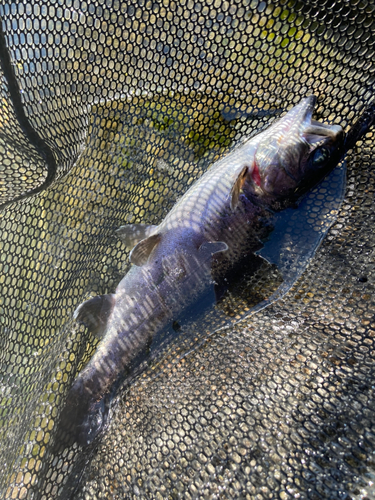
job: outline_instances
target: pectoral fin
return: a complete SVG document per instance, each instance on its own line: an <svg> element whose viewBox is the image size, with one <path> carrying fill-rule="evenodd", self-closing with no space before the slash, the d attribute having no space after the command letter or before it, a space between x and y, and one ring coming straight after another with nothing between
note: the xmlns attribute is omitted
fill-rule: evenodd
<svg viewBox="0 0 375 500"><path fill-rule="evenodd" d="M232 210L236 210L235 209L238 205L239 201L239 197L245 181L248 170L248 166L244 166L240 173L239 174L231 190L230 196L231 196L230 206Z"/></svg>
<svg viewBox="0 0 375 500"><path fill-rule="evenodd" d="M105 332L108 318L112 310L115 300L113 294L108 294L106 295L96 296L84 302L78 306L74 313L74 319L79 322L85 324L92 333L99 338L102 338Z"/></svg>
<svg viewBox="0 0 375 500"><path fill-rule="evenodd" d="M158 227L154 225L140 224L129 224L120 227L115 231L117 235L125 244L128 248L132 248L137 245L140 241L145 239L149 237Z"/></svg>
<svg viewBox="0 0 375 500"><path fill-rule="evenodd" d="M151 253L154 248L159 242L161 238L161 234L155 234L141 241L134 247L129 256L130 262L138 266L145 265Z"/></svg>

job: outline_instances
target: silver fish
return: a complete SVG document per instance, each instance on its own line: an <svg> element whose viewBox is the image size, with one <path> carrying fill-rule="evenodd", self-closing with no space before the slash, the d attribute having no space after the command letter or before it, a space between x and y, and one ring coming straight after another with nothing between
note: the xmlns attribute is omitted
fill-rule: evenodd
<svg viewBox="0 0 375 500"><path fill-rule="evenodd" d="M154 336L179 313L194 301L235 262L259 249L269 230L264 227L264 221L271 213L295 204L301 195L315 185L337 164L343 153L344 134L340 125L327 125L311 119L317 97L311 96L304 99L283 117L272 124L269 128L243 143L209 169L181 198L158 226L150 226L141 224L122 226L117 233L132 250L129 257L133 265L119 284L114 294L98 296L78 306L74 316L77 321L83 322L98 335L103 337L93 357L79 374L69 392L62 415L62 425L70 430L81 444L87 444L97 435L103 424L102 411L103 397L111 391L114 384L124 372L133 368L137 358L150 344Z"/></svg>

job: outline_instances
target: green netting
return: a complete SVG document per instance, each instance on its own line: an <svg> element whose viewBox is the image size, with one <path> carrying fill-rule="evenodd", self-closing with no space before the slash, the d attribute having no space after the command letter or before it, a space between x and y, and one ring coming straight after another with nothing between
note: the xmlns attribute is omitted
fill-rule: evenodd
<svg viewBox="0 0 375 500"><path fill-rule="evenodd" d="M128 252L114 231L125 223L159 223L181 195L217 159L307 95L318 95L317 118L348 128L374 94L374 55L375 7L373 1L237 1L125 2L109 1L3 2L0 7L1 26L0 197L0 497L5 499L184 498L262 498L355 499L374 498L375 411L373 390L374 384L374 129L370 130L346 156L347 188L338 216L306 271L284 298L233 327L215 333L209 316L168 341L149 365L145 363L119 389L106 432L90 447L56 448L60 412L73 379L95 351L98 340L71 319L75 308L92 295L113 292L128 268ZM235 295L230 306L234 315L245 306ZM266 280L256 291L259 297L270 284Z"/></svg>

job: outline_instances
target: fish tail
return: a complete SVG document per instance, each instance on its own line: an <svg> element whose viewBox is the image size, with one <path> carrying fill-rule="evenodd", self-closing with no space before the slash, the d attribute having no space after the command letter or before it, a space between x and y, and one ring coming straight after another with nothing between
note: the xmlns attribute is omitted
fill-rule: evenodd
<svg viewBox="0 0 375 500"><path fill-rule="evenodd" d="M102 430L106 423L108 412L108 403L106 397L95 398L87 390L82 380L79 376L67 395L63 409L60 416L55 443L55 450L59 449L63 449L71 445L75 442L82 446L88 446Z"/></svg>

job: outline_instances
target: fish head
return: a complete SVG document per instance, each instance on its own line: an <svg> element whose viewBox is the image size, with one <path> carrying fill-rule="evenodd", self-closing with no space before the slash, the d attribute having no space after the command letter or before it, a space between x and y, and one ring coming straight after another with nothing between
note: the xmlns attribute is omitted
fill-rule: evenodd
<svg viewBox="0 0 375 500"><path fill-rule="evenodd" d="M342 127L338 125L328 125L312 119L313 113L317 98L313 95L304 99L284 116L259 135L252 170L252 182L247 186L252 195L258 198L263 198L266 202L287 200L291 202L318 183L339 161L344 140L344 135Z"/></svg>

